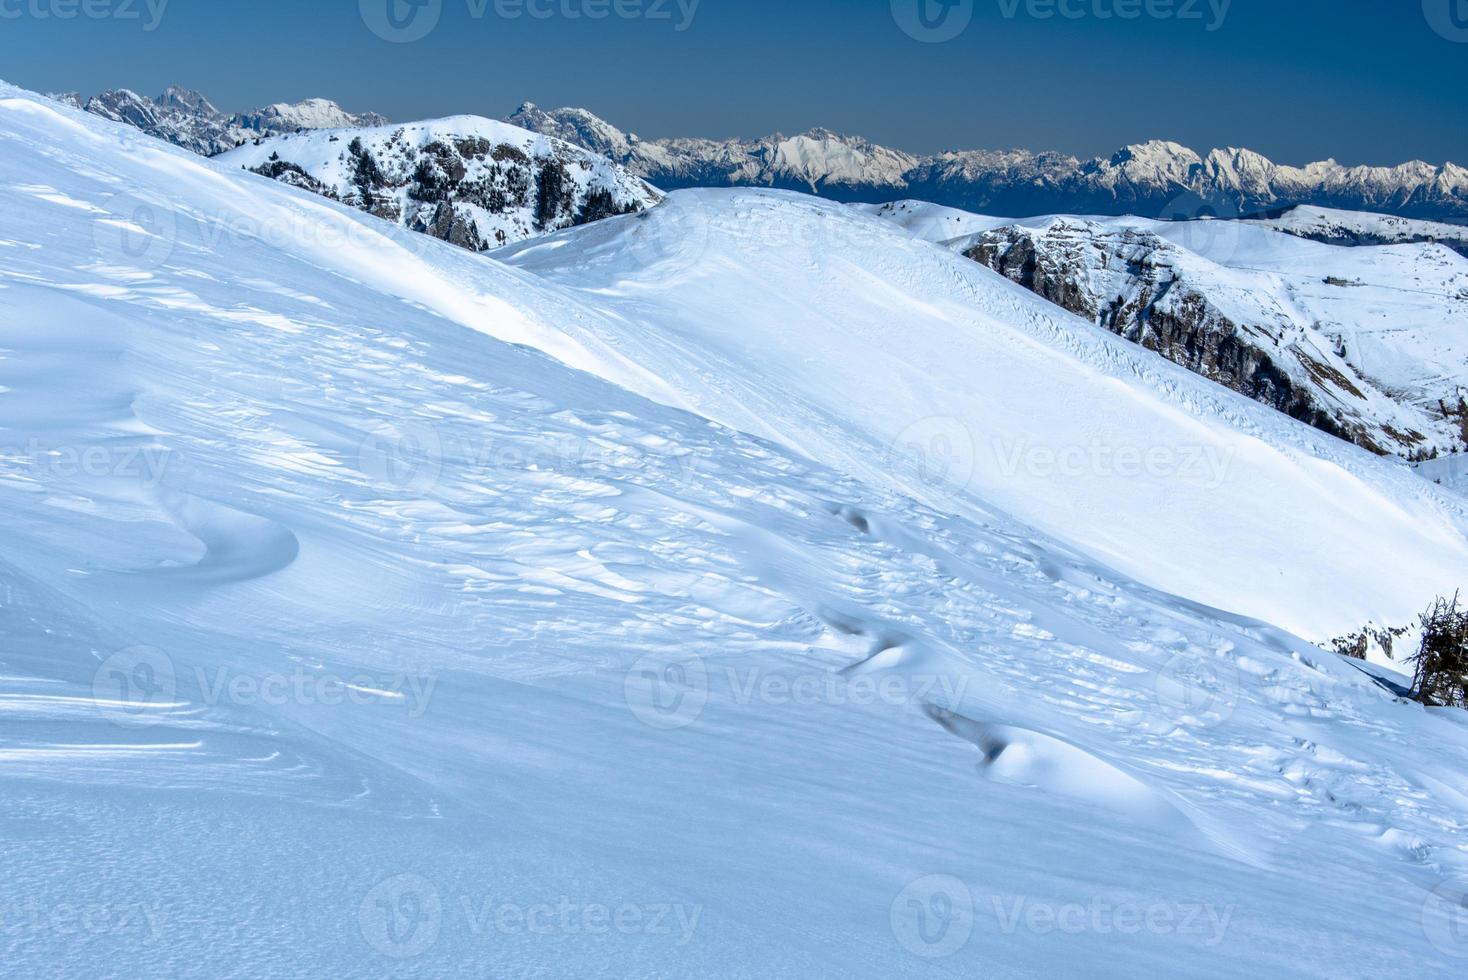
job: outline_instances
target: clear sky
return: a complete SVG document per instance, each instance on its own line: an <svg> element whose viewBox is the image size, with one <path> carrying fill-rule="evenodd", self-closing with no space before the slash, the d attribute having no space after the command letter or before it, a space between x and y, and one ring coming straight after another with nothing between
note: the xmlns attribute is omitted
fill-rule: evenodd
<svg viewBox="0 0 1468 980"><path fill-rule="evenodd" d="M225 110L319 95L399 120L466 112L502 117L526 99L546 106L581 105L642 136L756 136L824 126L921 153L950 148L1056 149L1088 157L1148 138L1174 139L1202 150L1219 145L1245 145L1286 164L1333 156L1345 163L1390 164L1413 158L1468 164L1468 0L0 0L0 77L32 89L83 91L126 86L152 95L171 82L199 89ZM395 44L378 35L408 37L431 27L421 39Z"/></svg>

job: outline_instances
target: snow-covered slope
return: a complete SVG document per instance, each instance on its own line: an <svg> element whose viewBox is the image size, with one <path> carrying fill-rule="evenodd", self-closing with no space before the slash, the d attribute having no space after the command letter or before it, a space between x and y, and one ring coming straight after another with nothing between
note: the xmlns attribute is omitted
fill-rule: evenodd
<svg viewBox="0 0 1468 980"><path fill-rule="evenodd" d="M1068 313L972 262L850 208L784 192L701 191L674 195L641 218L620 219L510 249L503 258L576 289L640 327L611 339L627 357L679 389L687 403L716 421L767 437L874 482L891 478L893 447L916 446L943 456L899 486L942 509L970 500L970 517L996 506L1078 545L1146 583L1326 639L1355 619L1397 623L1413 617L1422 594L1458 577L1461 551L1454 517L1401 463L1377 460L1197 376ZM1441 564L1409 570L1393 596L1374 568L1402 552L1399 532L1409 535L1413 555L1440 554ZM961 496L937 495L922 477L945 466ZM1299 564L1283 557L1297 546L1310 556Z"/></svg>
<svg viewBox="0 0 1468 980"><path fill-rule="evenodd" d="M1083 161L1067 154L984 150L946 152L923 158L861 139L819 130L791 139L779 135L757 140L640 139L581 109L542 110L528 103L509 118L513 123L574 142L605 155L664 189L731 186L764 186L807 191L842 201L878 203L913 198L977 212L1026 216L1058 213L1137 214L1168 218L1206 213L1233 217L1303 204L1371 211L1468 223L1468 170L1451 163L1437 165L1416 161L1393 167L1344 166L1331 159L1298 167L1279 165L1248 149L1228 148L1201 154L1174 142L1157 140L1122 148L1110 156Z"/></svg>
<svg viewBox="0 0 1468 980"><path fill-rule="evenodd" d="M1465 579L1461 514L1428 486L1354 450L1339 450L1051 308L985 270L867 219L777 193L676 195L653 211L559 234L511 268L6 87L0 93L0 615L0 862L7 884L3 962L16 975L1006 977L1179 975L1299 977L1458 976L1455 881L1468 871L1468 729L1459 716L1400 703L1358 669L1277 628L1152 589L984 502L992 475L958 488L870 460L888 434L881 408L957 414L976 434L1141 440L1237 451L1230 478L1210 492L1175 474L1165 550L1135 516L1168 480L1132 479L1141 502L1118 510L1114 481L1028 481L1061 526L1112 513L1159 580L1191 567L1230 569L1240 605L1255 602L1252 579L1279 586L1295 620L1357 618ZM751 415L780 438L765 441L669 404ZM940 417L909 440L935 450L957 431Z"/></svg>
<svg viewBox="0 0 1468 980"><path fill-rule="evenodd" d="M951 242L952 247L1061 306L1231 388L1323 430L1375 451L1414 459L1465 449L1468 437L1468 261L1437 244L1358 249L1303 242L1256 228L1219 222L1179 224L1122 220L1055 218L980 232ZM1220 260L1188 250L1188 243Z"/></svg>
<svg viewBox="0 0 1468 980"><path fill-rule="evenodd" d="M255 141L219 157L221 161L348 203L375 215L475 251L513 243L548 231L643 209L661 200L660 192L604 159L566 142L479 117L460 116L399 126L308 132Z"/></svg>
<svg viewBox="0 0 1468 980"><path fill-rule="evenodd" d="M915 237L930 242L941 243L995 229L1013 223L1013 219L981 215L955 208L914 200L904 200L879 204L853 204L852 207L860 213L872 215L893 223Z"/></svg>
<svg viewBox="0 0 1468 980"><path fill-rule="evenodd" d="M1260 218L1248 219L1247 223L1254 224L1326 244L1361 246L1434 242L1445 245L1468 257L1468 229L1463 226L1403 218L1394 216L1307 206L1300 206Z"/></svg>
<svg viewBox="0 0 1468 980"><path fill-rule="evenodd" d="M249 140L307 129L384 126L386 119L374 113L353 114L328 100L316 98L293 104L280 103L234 115L219 111L200 93L172 85L154 100L126 89L106 91L84 101L75 92L52 97L115 122L128 124L156 137L205 156L220 154Z"/></svg>

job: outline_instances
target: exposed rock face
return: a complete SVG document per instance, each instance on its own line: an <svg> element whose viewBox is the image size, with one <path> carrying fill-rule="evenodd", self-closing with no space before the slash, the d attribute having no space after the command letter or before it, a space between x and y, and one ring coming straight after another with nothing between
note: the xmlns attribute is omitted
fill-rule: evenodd
<svg viewBox="0 0 1468 980"><path fill-rule="evenodd" d="M205 156L212 156L232 149L249 140L302 130L382 125L387 120L374 113L354 114L325 99L312 99L296 104L277 104L245 113L227 114L220 111L198 92L174 86L167 89L154 100L125 89L106 91L85 101L75 92L52 97L57 100L111 120L133 126L151 135Z"/></svg>
<svg viewBox="0 0 1468 980"><path fill-rule="evenodd" d="M1018 217L1062 213L1188 217L1206 213L1230 218L1304 204L1468 223L1468 170L1453 164L1434 165L1417 161L1394 167L1347 167L1330 160L1299 167L1279 166L1256 152L1237 148L1217 149L1202 155L1173 142L1155 141L1125 147L1111 156L1085 160L1059 153L977 150L915 156L862 139L818 129L795 137L775 136L751 140L664 139L642 141L581 108L544 110L527 103L509 118L513 124L572 142L600 153L666 190L699 186L765 186L810 192L847 202L882 203L910 197L976 212Z"/></svg>
<svg viewBox="0 0 1468 980"><path fill-rule="evenodd" d="M378 216L473 251L486 250L602 218L638 211L661 200L660 192L606 160L570 144L479 117L464 116L407 125L301 133L254 141L219 158L248 170L346 203Z"/></svg>
<svg viewBox="0 0 1468 980"><path fill-rule="evenodd" d="M1265 291L1233 290L1216 266L1159 236L1138 229L1109 227L1083 220L1055 219L1043 228L1008 226L978 234L961 244L963 254L1066 309L1202 375L1307 424L1379 454L1397 454L1409 459L1462 447L1465 435L1463 398L1426 405L1409 402L1351 362L1343 346Z"/></svg>

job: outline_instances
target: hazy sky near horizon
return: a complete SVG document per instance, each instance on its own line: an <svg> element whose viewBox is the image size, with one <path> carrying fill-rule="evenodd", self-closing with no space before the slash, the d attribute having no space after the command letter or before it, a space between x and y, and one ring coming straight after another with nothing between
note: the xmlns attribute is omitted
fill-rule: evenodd
<svg viewBox="0 0 1468 980"><path fill-rule="evenodd" d="M1201 150L1224 145L1248 146L1285 164L1334 157L1346 163L1394 164L1412 158L1468 164L1468 0L315 0L0 0L0 77L30 89L91 93L120 86L155 95L170 83L198 89L224 110L320 95L400 121L461 112L503 117L523 101L582 106L641 136L759 136L824 126L916 152L961 148L1053 149L1091 157L1149 138L1175 139Z"/></svg>

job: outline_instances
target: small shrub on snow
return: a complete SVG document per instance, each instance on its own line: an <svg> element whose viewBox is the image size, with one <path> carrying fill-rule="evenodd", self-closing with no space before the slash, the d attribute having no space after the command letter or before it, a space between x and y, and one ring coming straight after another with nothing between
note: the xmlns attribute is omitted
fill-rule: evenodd
<svg viewBox="0 0 1468 980"><path fill-rule="evenodd" d="M1460 608L1459 596L1455 594L1452 600L1440 599L1421 618L1423 633L1420 649L1413 659L1416 668L1413 687L1413 697L1425 705L1440 706L1468 707L1468 612Z"/></svg>

